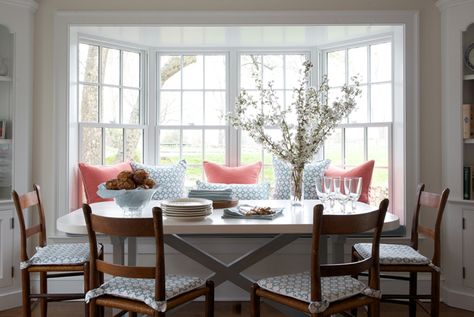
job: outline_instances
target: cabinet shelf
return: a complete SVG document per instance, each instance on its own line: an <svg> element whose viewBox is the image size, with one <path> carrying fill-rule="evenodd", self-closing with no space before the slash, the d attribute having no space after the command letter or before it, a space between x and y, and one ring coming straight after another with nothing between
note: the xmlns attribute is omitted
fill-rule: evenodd
<svg viewBox="0 0 474 317"><path fill-rule="evenodd" d="M465 139L463 140L464 144L474 144L474 138L468 138L470 139Z"/></svg>
<svg viewBox="0 0 474 317"><path fill-rule="evenodd" d="M12 80L12 78L8 76L0 76L0 83L1 81L6 82L11 82Z"/></svg>

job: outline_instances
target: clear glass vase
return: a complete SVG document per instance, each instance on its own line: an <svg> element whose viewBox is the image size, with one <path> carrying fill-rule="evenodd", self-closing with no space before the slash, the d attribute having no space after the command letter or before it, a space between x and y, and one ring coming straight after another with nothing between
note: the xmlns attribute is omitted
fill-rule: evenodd
<svg viewBox="0 0 474 317"><path fill-rule="evenodd" d="M301 206L304 198L303 182L304 172L304 167L292 166L291 171L291 197L292 205L295 206Z"/></svg>

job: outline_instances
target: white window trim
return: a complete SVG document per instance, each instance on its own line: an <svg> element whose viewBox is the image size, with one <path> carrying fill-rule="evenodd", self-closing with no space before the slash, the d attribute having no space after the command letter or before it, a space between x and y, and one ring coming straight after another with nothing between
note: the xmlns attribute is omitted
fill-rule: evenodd
<svg viewBox="0 0 474 317"><path fill-rule="evenodd" d="M397 153L399 159L393 162L400 162L401 166L394 166L394 169L404 171L403 175L396 175L395 183L401 185L394 187L392 206L398 210L406 210L406 219L411 219L411 207L415 202L416 186L420 179L419 130L419 11L274 11L270 12L242 11L238 12L222 11L211 11L193 12L179 11L165 12L153 11L149 12L131 11L114 12L94 11L81 12L73 11L58 11L55 17L54 65L55 77L55 111L56 119L54 149L56 155L55 192L55 219L69 212L77 203L69 193L79 185L72 183L78 168L70 163L70 157L77 157L78 147L71 146L69 136L78 132L74 127L70 128L70 122L78 119L69 110L71 103L77 99L73 89L77 86L75 70L69 69L69 61L77 58L74 47L77 42L77 33L70 32L70 26L103 24L116 25L125 25L129 24L140 25L146 24L155 25L268 25L277 24L283 25L344 24L397 24L403 26L404 33L395 36L394 46L400 45L404 48L397 58L405 59L405 67L400 74L395 75L394 86L401 91L402 100L395 100L394 107L400 106L404 109L403 118L394 118L394 132L403 135L403 140L394 140L394 146L402 142L399 148L404 149ZM49 227L56 227L54 223L49 223ZM408 231L411 225L407 223ZM151 88L154 84L149 82Z"/></svg>

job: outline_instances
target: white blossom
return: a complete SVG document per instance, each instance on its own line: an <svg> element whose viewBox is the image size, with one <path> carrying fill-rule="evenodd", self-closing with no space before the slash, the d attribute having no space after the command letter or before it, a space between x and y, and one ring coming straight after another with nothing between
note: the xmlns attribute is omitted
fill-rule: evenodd
<svg viewBox="0 0 474 317"><path fill-rule="evenodd" d="M248 132L251 138L279 159L287 162L297 169L303 169L305 164L310 161L326 139L343 119L347 117L356 106L356 98L361 92L357 78L353 77L351 85L345 85L341 88L342 97L336 99L332 104L328 104L328 94L329 88L327 76L323 77L318 88L310 86L309 80L313 64L309 61L305 61L301 72L298 87L293 88L293 101L285 108L279 103L271 81L265 88L258 74L258 64L254 63L256 70L253 75L258 91L258 101L244 89L236 99L235 111L226 115L231 124L236 128ZM281 138L275 140L264 130L269 127L280 127Z"/></svg>

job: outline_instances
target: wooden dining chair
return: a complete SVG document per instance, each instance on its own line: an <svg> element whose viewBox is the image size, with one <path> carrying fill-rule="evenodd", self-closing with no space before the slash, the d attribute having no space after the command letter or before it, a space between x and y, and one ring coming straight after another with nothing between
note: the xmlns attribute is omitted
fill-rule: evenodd
<svg viewBox="0 0 474 317"><path fill-rule="evenodd" d="M45 216L39 186L35 184L33 191L20 195L15 191L12 192L12 196L18 217L20 230L20 264L22 284L22 313L23 317L30 317L32 313L31 304L31 299L38 299L40 303L41 317L47 317L47 306L48 302L53 301L79 299L84 299L85 293L53 294L48 293L48 279L55 278L84 275L84 288L86 291L89 287L89 243L47 244L47 239L45 221ZM40 291L36 294L31 293L30 273L38 272L40 279ZM28 257L27 244L28 239L37 234L39 235L36 251L33 256ZM39 220L37 224L27 228L24 212L29 211L29 218L35 218L33 212L37 211L37 215ZM88 308L86 304L85 311L87 317L88 315Z"/></svg>
<svg viewBox="0 0 474 317"><path fill-rule="evenodd" d="M450 190L447 188L443 190L441 194L424 191L425 185L419 184L417 194L417 203L415 207L413 218L410 245L392 244L380 244L380 268L381 272L404 272L409 273L409 277L402 276L380 275L384 278L409 281L409 294L387 294L382 296L382 301L392 302L396 303L409 305L409 316L412 317L416 316L416 306L420 303L419 299L430 299L431 303L431 308L430 312L421 305L422 309L429 313L434 317L439 317L440 288L441 222ZM431 273L431 294L427 295L421 295L417 294L417 272ZM431 259L421 254L418 249L420 233L434 242L434 251ZM419 224L420 212L422 209L431 210L435 209L436 217L434 229ZM353 246L352 253L353 259L363 259L370 256L371 246L369 243L358 243Z"/></svg>
<svg viewBox="0 0 474 317"><path fill-rule="evenodd" d="M343 215L323 215L323 205L316 205L313 210L313 228L312 235L311 268L309 272L298 273L266 278L260 280L253 285L251 291L251 317L260 317L260 299L265 298L288 306L313 316L327 316L339 313L347 314L358 307L368 305L370 316L375 317L379 316L379 299L380 295L379 284L378 246L388 204L388 200L384 199L377 210L367 213ZM365 232L374 229L372 240L372 256L365 259L349 263L328 264L320 265L319 258L319 246L322 234L349 234ZM368 285L352 277L366 270L370 271Z"/></svg>
<svg viewBox="0 0 474 317"><path fill-rule="evenodd" d="M86 301L90 303L90 313L92 317L96 316L98 311L97 306L116 308L130 312L133 316L137 313L153 316L165 316L166 312L182 304L193 300L201 296L205 296L205 316L212 317L214 308L214 283L210 280L206 281L198 277L169 274L165 274L165 267L162 210L157 207L153 207L153 220L148 218L112 218L92 214L91 207L87 204L83 204L83 210L89 237L91 260L91 289L86 295ZM128 266L109 263L97 257L97 241L96 236L97 232L111 236L130 237L155 237L156 249L155 265L151 267ZM111 279L101 284L97 272L112 275Z"/></svg>

